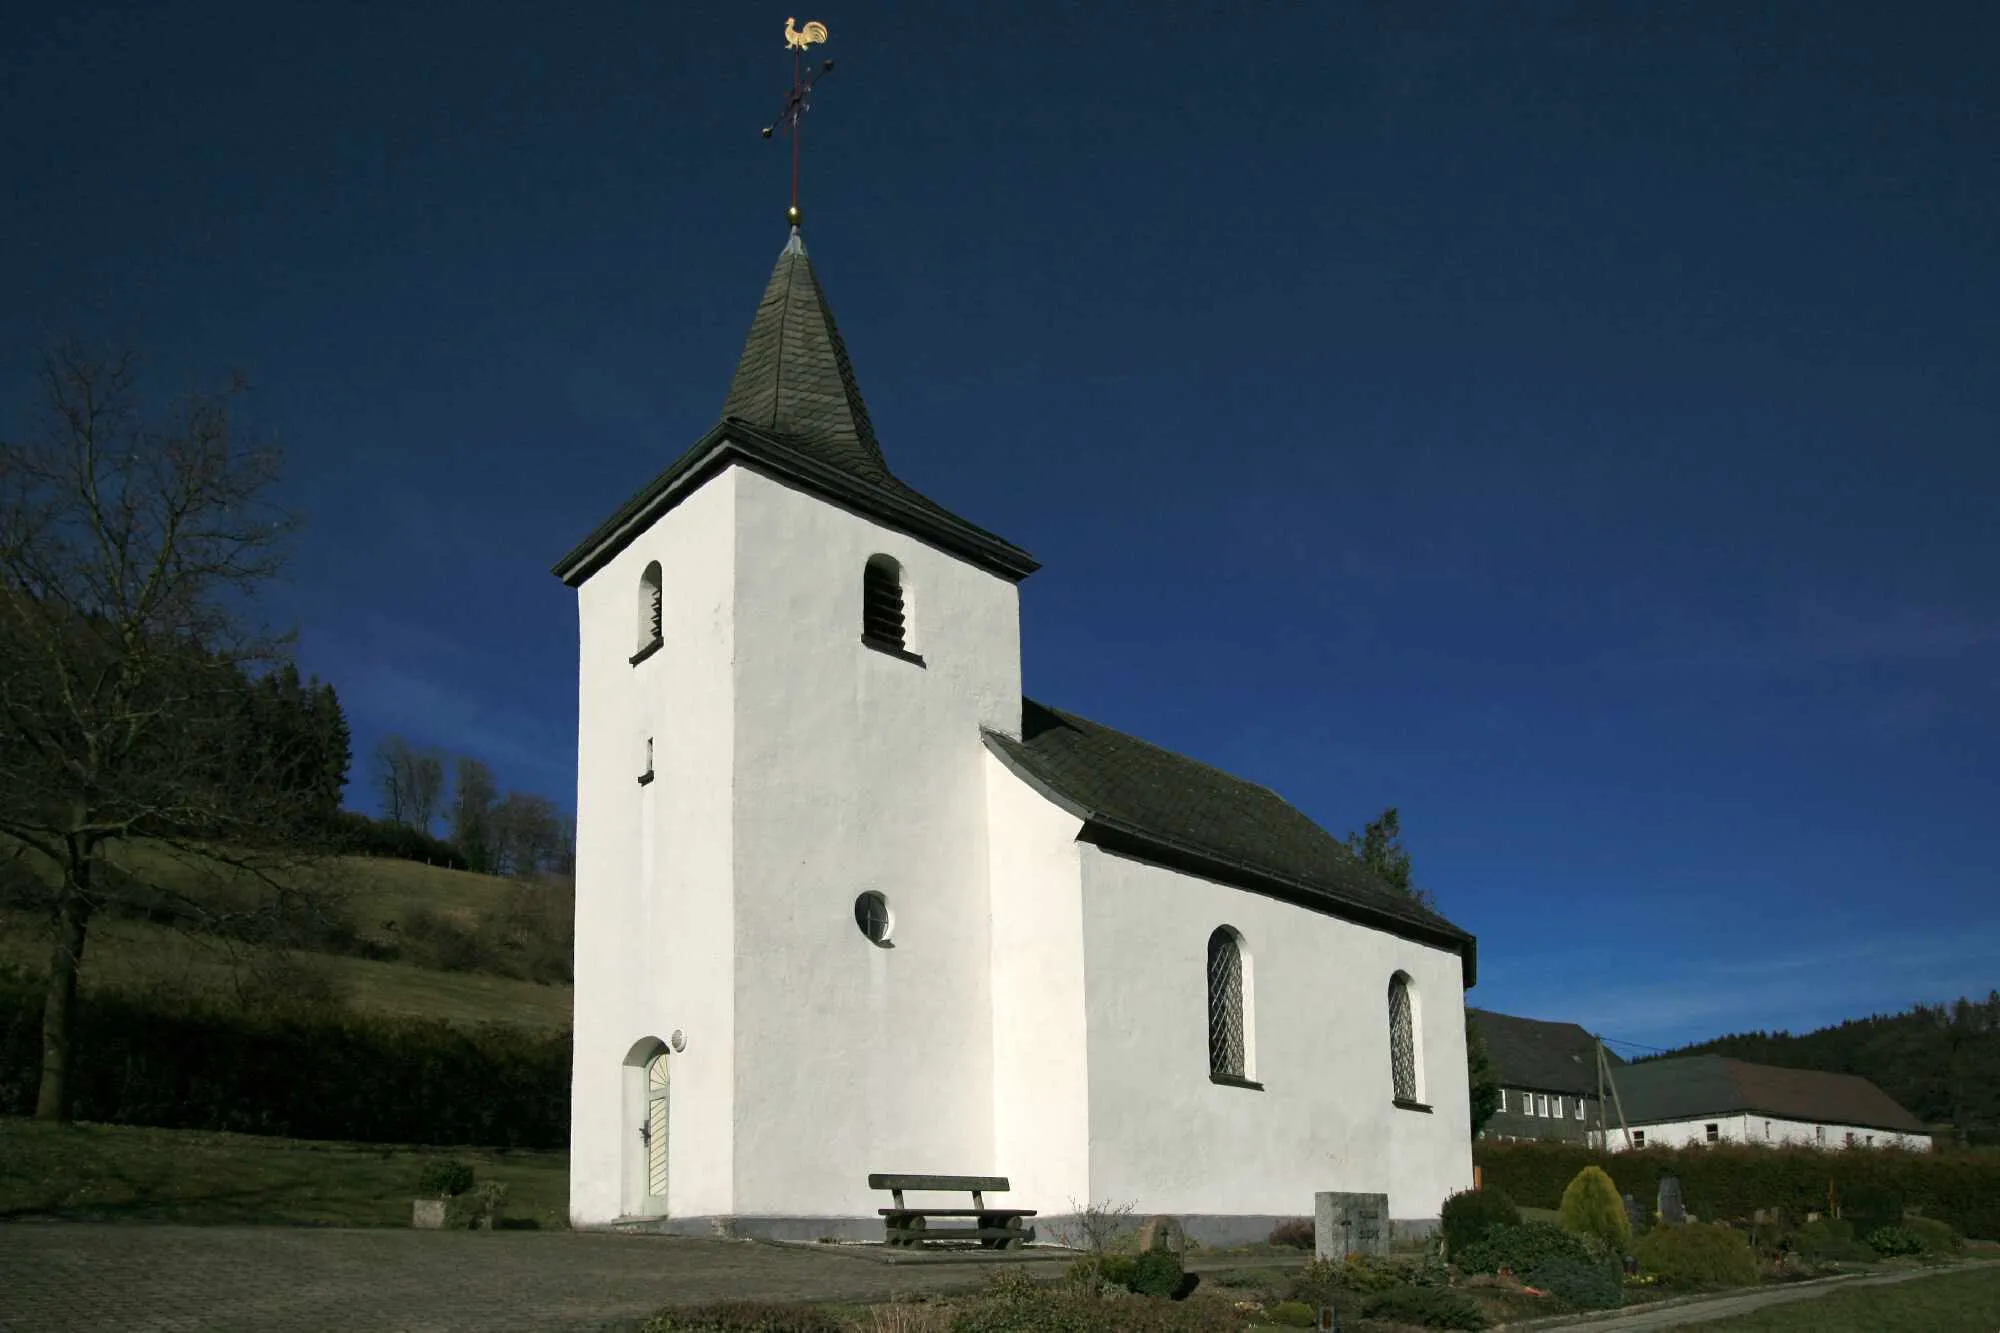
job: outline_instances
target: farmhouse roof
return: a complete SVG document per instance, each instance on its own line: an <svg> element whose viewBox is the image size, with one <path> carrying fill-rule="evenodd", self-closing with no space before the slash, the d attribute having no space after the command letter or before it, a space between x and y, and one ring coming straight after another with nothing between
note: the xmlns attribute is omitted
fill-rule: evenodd
<svg viewBox="0 0 2000 1333"><path fill-rule="evenodd" d="M943 508L894 476L885 462L844 343L796 227L776 263L751 324L718 424L559 561L552 572L572 586L579 585L668 509L730 463L749 467L927 542L1016 582L1039 567L1028 553Z"/></svg>
<svg viewBox="0 0 2000 1333"><path fill-rule="evenodd" d="M1472 935L1378 879L1341 842L1270 789L1067 712L1024 699L1021 739L988 730L986 743L1016 774L1085 822L1078 838L1110 851L1157 862L1451 950L1461 955L1467 986L1476 980L1476 941Z"/></svg>
<svg viewBox="0 0 2000 1333"><path fill-rule="evenodd" d="M1634 1125L1697 1119L1704 1116L1746 1112L1800 1121L1912 1133L1923 1133L1925 1126L1872 1082L1857 1075L1763 1065L1714 1054L1642 1061L1618 1069L1616 1077L1627 1120Z"/></svg>
<svg viewBox="0 0 2000 1333"><path fill-rule="evenodd" d="M1467 1022L1476 1028L1495 1067L1499 1081L1504 1087L1594 1097L1598 1092L1594 1037L1578 1024L1521 1017L1467 1007ZM1607 1064L1618 1065L1617 1055L1607 1050Z"/></svg>

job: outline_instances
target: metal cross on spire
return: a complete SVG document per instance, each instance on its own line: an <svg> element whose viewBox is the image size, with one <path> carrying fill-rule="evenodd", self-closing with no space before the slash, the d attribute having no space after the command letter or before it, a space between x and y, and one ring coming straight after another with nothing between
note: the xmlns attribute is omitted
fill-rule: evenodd
<svg viewBox="0 0 2000 1333"><path fill-rule="evenodd" d="M805 76L803 58L806 48L815 43L824 44L828 39L828 29L824 23L810 20L802 30L794 27L794 18L788 16L785 26L785 41L794 54L794 79L792 88L780 116L761 132L767 140L781 127L789 133L792 143L791 200L788 215L789 224L797 228L801 222L798 194L799 153L803 116L810 106L809 97L815 83L834 68L834 60L826 59L810 77Z"/></svg>

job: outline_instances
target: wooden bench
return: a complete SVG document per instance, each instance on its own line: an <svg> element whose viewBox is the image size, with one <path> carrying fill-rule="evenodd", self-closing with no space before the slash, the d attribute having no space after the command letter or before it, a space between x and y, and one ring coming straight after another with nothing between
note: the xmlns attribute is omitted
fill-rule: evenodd
<svg viewBox="0 0 2000 1333"><path fill-rule="evenodd" d="M1009 1191L1009 1181L1003 1177L984 1177L904 1174L871 1174L868 1178L869 1188L891 1190L894 1205L877 1210L884 1219L886 1244L893 1247L912 1247L929 1240L978 1240L986 1248L1011 1249L1021 1247L1036 1237L1033 1227L1024 1224L1023 1219L1035 1216L1037 1210L988 1207L983 1194ZM970 1192L972 1208L911 1206L904 1201L905 1190L935 1192ZM974 1225L935 1229L928 1226L929 1218L974 1218Z"/></svg>

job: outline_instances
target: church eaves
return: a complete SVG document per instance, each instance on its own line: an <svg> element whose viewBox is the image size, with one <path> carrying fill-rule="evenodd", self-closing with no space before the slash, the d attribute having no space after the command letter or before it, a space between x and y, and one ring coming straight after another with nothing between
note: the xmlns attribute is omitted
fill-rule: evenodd
<svg viewBox="0 0 2000 1333"><path fill-rule="evenodd" d="M891 474L875 436L848 354L796 227L778 259L754 317L717 425L558 562L552 571L571 586L579 585L656 519L723 468L735 462L920 539L1015 582L1040 567L1028 553L936 504Z"/></svg>

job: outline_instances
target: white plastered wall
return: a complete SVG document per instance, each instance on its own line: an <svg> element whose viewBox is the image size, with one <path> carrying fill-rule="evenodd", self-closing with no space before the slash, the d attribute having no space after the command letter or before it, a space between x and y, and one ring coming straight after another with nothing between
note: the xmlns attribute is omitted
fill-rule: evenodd
<svg viewBox="0 0 2000 1333"><path fill-rule="evenodd" d="M993 964L994 1170L1009 1179L1015 1205L1054 1215L1089 1197L1089 1106L1083 910L1077 817L1054 805L989 752L985 760L988 801Z"/></svg>
<svg viewBox="0 0 2000 1333"><path fill-rule="evenodd" d="M1472 1180L1461 961L1457 955L1236 888L1083 846L1081 852L1089 1039L1090 1199L1134 1203L1141 1214L1310 1215L1316 1191L1385 1192L1393 1219L1435 1219L1447 1194L1470 1187ZM1240 932L1254 989L1251 1079L1264 1085L1261 1091L1210 1082L1207 1041L1206 951L1211 932L1225 923ZM1388 986L1398 969L1413 978L1421 1065L1418 1090L1430 1113L1393 1106L1388 1041Z"/></svg>
<svg viewBox="0 0 2000 1333"><path fill-rule="evenodd" d="M684 1032L685 1050L669 1056L671 1079L667 1212L680 1215L726 1213L732 1210L733 957L731 922L733 571L737 472L718 475L663 516L578 588L580 639L575 968L570 1211L575 1226L604 1224L632 1209L626 1155L637 1140L623 1065L636 1042ZM655 559L662 565L663 647L638 665L641 573ZM647 737L654 738L654 781L640 785Z"/></svg>
<svg viewBox="0 0 2000 1333"><path fill-rule="evenodd" d="M984 726L1018 734L1020 706L1018 594L1014 584L916 540L747 470L737 474L734 807L736 1075L734 1210L739 1216L871 1216L882 1200L865 1186L869 1171L985 1173L994 1169L993 1035ZM874 554L889 554L904 568L910 649L926 661L920 666L861 644L863 567ZM893 948L876 948L855 927L854 899L869 889L886 895L894 919Z"/></svg>
<svg viewBox="0 0 2000 1333"><path fill-rule="evenodd" d="M1707 1142L1707 1125L1717 1125L1718 1142L1782 1145L1796 1144L1834 1149L1853 1147L1894 1147L1927 1152L1933 1147L1928 1135L1910 1134L1842 1123L1800 1121L1780 1117L1741 1112L1697 1119L1630 1125L1634 1131L1644 1130L1646 1146L1684 1146ZM1625 1150L1627 1138L1614 1119L1608 1137L1611 1150ZM1846 1142L1850 1133L1854 1143Z"/></svg>

